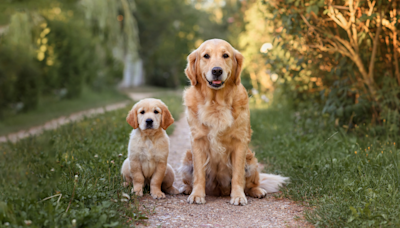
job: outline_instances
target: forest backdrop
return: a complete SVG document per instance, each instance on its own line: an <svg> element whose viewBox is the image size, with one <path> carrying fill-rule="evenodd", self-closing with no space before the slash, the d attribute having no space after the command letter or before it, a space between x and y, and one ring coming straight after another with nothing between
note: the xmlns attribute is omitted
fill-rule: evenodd
<svg viewBox="0 0 400 228"><path fill-rule="evenodd" d="M1 3L0 30L0 118L34 109L42 97L54 96L61 100L78 98L85 87L98 92L114 88L124 80L123 75L130 74L143 76L138 82L156 86L178 88L187 85L187 80L183 73L187 54L205 40L211 38L226 39L246 57L242 82L256 100L264 102L273 97L273 91L278 87L295 106L304 108L312 115L326 114L333 125L351 129L363 123L379 125L387 121L391 126L390 131L399 132L399 97L400 73L398 59L399 54L400 4L394 0L348 0L344 1L322 0L282 0L278 1L248 0L239 1L229 0L204 1L200 0L175 1L171 0L79 0L8 0ZM375 131L385 131L377 127Z"/></svg>

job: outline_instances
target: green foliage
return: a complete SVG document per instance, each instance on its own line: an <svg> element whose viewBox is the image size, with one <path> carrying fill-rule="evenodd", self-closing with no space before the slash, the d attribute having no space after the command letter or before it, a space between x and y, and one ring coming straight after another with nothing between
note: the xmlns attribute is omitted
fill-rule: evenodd
<svg viewBox="0 0 400 228"><path fill-rule="evenodd" d="M31 227L72 227L72 220L76 220L76 227L124 227L146 218L146 214L153 211L140 211L138 207L138 201L128 188L122 187L122 178L120 174L120 168L127 155L127 149L129 134L132 129L126 122L126 116L131 106L127 108L86 119L78 123L70 124L53 131L45 132L43 135L22 140L15 144L7 143L0 144L0 198L0 226L4 226L6 222L12 227L25 226L25 221L32 221ZM181 98L174 95L163 96L163 101L170 107L174 118L178 119L182 109ZM127 193L130 197L129 201L121 193Z"/></svg>
<svg viewBox="0 0 400 228"><path fill-rule="evenodd" d="M21 46L7 45L0 45L0 118L4 115L6 110L11 108L14 112L30 110L38 104L39 88L39 82L37 79L41 77L39 69L32 56L24 54L25 49Z"/></svg>
<svg viewBox="0 0 400 228"><path fill-rule="evenodd" d="M98 76L99 60L96 54L96 49L95 44L90 34L85 26L79 21L74 21L74 20L65 22L60 20L48 20L48 28L50 31L47 36L48 40L47 46L49 47L45 55L48 57L42 60L48 66L42 66L48 69L44 82L46 90L53 92L65 89L65 96L68 98L72 98L79 97L81 93L83 84L92 84ZM52 57L53 64L49 66L47 59Z"/></svg>
<svg viewBox="0 0 400 228"><path fill-rule="evenodd" d="M347 133L341 128L332 128L333 124L328 115L322 115L312 107L304 108L296 112L282 98L275 98L272 107L268 108L258 106L251 109L252 139L252 146L260 161L267 164L267 171L284 175L291 178L291 182L283 190L283 195L311 207L305 214L306 219L317 226L326 227L398 227L400 223L400 195L400 181L399 174L400 150L398 146L398 136L390 133L391 124L386 121L382 128L387 132L378 136L375 128L360 125L351 133Z"/></svg>
<svg viewBox="0 0 400 228"><path fill-rule="evenodd" d="M211 17L207 12L195 9L193 5L184 1L166 0L136 0L137 10L135 15L138 21L140 44L140 54L144 62L146 77L146 82L151 85L166 87L178 87L182 84L187 84L187 80L183 72L186 65L186 58L189 53L200 45L203 40L213 38L224 38L225 34L220 30L227 31L209 19Z"/></svg>
<svg viewBox="0 0 400 228"><path fill-rule="evenodd" d="M284 87L291 98L295 100L294 104L300 108L311 101L320 105L315 109L330 114L332 119L337 119L336 124L354 129L356 124L369 123L380 125L385 117L386 110L399 111L399 93L394 92L400 87L400 75L398 59L400 52L397 33L400 29L397 15L400 5L397 1L379 1L375 2L365 1L335 1L331 3L317 0L313 1L287 0L283 1L262 1L262 5L255 1L243 11L245 15L252 11L254 5L258 5L258 11L263 13L257 17L255 13L245 19L250 21L242 36L241 40L251 39L255 35L251 35L257 27L248 26L266 23L272 29L263 31L263 39L273 38L272 43L273 48L264 55L265 65L268 70L280 76L274 85ZM248 44L244 53L249 53L255 50ZM265 77L259 77L256 82L261 84ZM392 91L391 96L384 95L387 90ZM262 86L261 91L267 86Z"/></svg>

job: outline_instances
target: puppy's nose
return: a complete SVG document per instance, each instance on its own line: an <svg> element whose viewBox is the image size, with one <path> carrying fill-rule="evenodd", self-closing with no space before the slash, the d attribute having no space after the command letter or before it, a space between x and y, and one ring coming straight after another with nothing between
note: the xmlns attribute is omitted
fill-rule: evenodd
<svg viewBox="0 0 400 228"><path fill-rule="evenodd" d="M223 73L223 71L221 67L215 67L212 69L212 73L213 75L218 77L219 76Z"/></svg>
<svg viewBox="0 0 400 228"><path fill-rule="evenodd" d="M146 123L149 125L153 123L153 120L149 118L149 119L146 120Z"/></svg>

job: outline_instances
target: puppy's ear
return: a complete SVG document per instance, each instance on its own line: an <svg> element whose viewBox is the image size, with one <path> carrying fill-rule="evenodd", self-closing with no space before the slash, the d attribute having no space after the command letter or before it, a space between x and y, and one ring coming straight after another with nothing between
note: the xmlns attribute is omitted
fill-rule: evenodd
<svg viewBox="0 0 400 228"><path fill-rule="evenodd" d="M135 105L128 114L126 118L126 120L130 126L131 125L134 129L137 129L139 127L137 115L137 109L136 105Z"/></svg>
<svg viewBox="0 0 400 228"><path fill-rule="evenodd" d="M234 81L236 85L239 85L241 83L241 79L240 77L242 69L243 62L244 58L242 54L239 51L235 50L234 50L236 62L237 63L236 65Z"/></svg>
<svg viewBox="0 0 400 228"><path fill-rule="evenodd" d="M196 64L197 58L197 50L194 50L187 58L187 66L185 70L185 73L188 78L191 82L191 85L194 86L197 84Z"/></svg>
<svg viewBox="0 0 400 228"><path fill-rule="evenodd" d="M162 111L162 115L161 126L165 131L173 122L174 124L174 120L170 112L165 104L164 103L161 107Z"/></svg>

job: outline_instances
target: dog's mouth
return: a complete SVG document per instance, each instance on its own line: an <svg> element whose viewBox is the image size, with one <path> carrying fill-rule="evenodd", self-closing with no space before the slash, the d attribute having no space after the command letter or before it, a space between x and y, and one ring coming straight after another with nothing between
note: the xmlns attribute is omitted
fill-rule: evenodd
<svg viewBox="0 0 400 228"><path fill-rule="evenodd" d="M226 81L217 80L209 81L206 79L210 86L216 88L220 88L225 82Z"/></svg>

